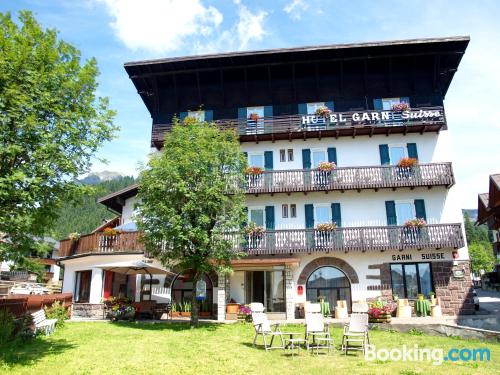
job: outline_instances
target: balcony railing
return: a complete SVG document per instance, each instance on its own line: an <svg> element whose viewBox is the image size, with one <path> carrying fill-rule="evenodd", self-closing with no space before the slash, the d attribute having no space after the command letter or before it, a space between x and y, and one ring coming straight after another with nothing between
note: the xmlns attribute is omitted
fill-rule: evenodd
<svg viewBox="0 0 500 375"><path fill-rule="evenodd" d="M399 187L438 186L444 186L451 187L454 183L454 178L451 163L434 163L430 164L421 164L410 168L394 166L350 167L338 168L332 171L308 170L282 170L264 171L260 174L246 175L244 188L247 194L320 191L364 189L395 188Z"/></svg>
<svg viewBox="0 0 500 375"><path fill-rule="evenodd" d="M321 231L314 229L267 230L262 234L256 234L243 237L239 233L228 234L226 238L232 243L235 249L246 252L251 255L266 254L284 254L310 252L343 252L356 251L360 252L373 251L416 249L424 249L459 248L464 246L461 224L433 224L420 228L413 228L398 226L376 227L354 227L338 228L332 231Z"/></svg>
<svg viewBox="0 0 500 375"><path fill-rule="evenodd" d="M137 232L124 232L113 235L107 235L103 233L94 233L81 236L78 240L73 240L67 239L60 241L59 257L62 257L93 253L104 253L127 252L140 252L144 251L144 247L140 240L141 232L135 231Z"/></svg>
<svg viewBox="0 0 500 375"><path fill-rule="evenodd" d="M321 231L314 229L302 229L268 230L262 234L244 236L239 233L227 233L225 238L231 242L235 251L243 251L251 255L264 254L283 254L313 252L383 251L388 250L457 248L464 247L461 224L430 224L420 229L397 226L375 227L352 227L338 228L332 231ZM126 232L111 236L97 233L82 236L78 241L64 240L60 242L60 257L97 253L140 252L144 251L144 246L140 240L141 232Z"/></svg>
<svg viewBox="0 0 500 375"><path fill-rule="evenodd" d="M271 140L328 136L348 136L399 133L437 131L446 127L446 120L443 106L413 108L404 113L391 111L370 110L342 112L333 112L328 118L312 115L291 115L264 117L257 120L243 119L222 119L213 121L223 129L232 129L236 130L241 141ZM164 135L171 130L172 124L158 124L153 126L152 133L152 145L158 148L162 147Z"/></svg>

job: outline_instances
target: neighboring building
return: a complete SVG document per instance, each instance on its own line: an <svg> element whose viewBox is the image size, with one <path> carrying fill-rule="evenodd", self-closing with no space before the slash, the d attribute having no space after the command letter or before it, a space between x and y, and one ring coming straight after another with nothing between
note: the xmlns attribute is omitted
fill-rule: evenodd
<svg viewBox="0 0 500 375"><path fill-rule="evenodd" d="M225 305L230 299L240 303L261 302L274 317L292 319L306 300L314 301L323 294L333 307L337 300L346 300L350 309L352 301L397 296L414 300L419 293L435 292L441 298L444 314L470 314L474 312L468 254L464 239L461 210L449 199L454 181L443 100L469 41L468 37L443 38L282 49L175 58L127 63L125 68L153 118L151 146L161 152L164 135L170 130L174 115L181 119L190 116L236 130L250 166L263 168L263 174L247 176L247 198L248 220L266 228L265 234L233 239L236 247L247 252L249 256L233 262L234 272L230 277L207 275L210 307L219 320L225 319ZM94 233L73 244L62 241L61 254L65 268L64 291L75 291L75 300L96 303L111 293L112 277L104 274L96 265L111 261L144 257L143 250L137 240L139 233L131 231L116 235L111 242L102 234ZM121 215L121 224L131 230L138 186L134 185L100 199L101 203ZM190 297L190 276L187 270L173 279L157 277L158 286L166 288L176 301ZM122 285L139 298L145 289L138 278ZM427 224L420 229L406 227L404 222L414 218L425 219ZM415 167L397 166L402 158L419 159ZM320 225L334 222L337 229L323 232ZM332 171L317 169L323 163L336 163ZM319 107L325 116L316 114Z"/></svg>
<svg viewBox="0 0 500 375"><path fill-rule="evenodd" d="M477 224L487 224L489 229L491 230L491 235L495 257L497 258L497 263L500 263L500 174L497 174L489 176L489 193L479 194L478 199L478 213ZM497 271L500 275L500 268L497 267Z"/></svg>

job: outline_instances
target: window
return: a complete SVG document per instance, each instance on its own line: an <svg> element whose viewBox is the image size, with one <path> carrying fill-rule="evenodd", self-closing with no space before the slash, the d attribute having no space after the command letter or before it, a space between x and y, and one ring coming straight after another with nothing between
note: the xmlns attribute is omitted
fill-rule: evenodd
<svg viewBox="0 0 500 375"><path fill-rule="evenodd" d="M325 266L326 267L321 267L315 270L309 277L306 284L306 296L307 300L313 303L317 302L319 296L324 296L331 306L336 306L337 300L343 300L347 301L348 309L350 311L351 297L350 282L344 273L335 267Z"/></svg>
<svg viewBox="0 0 500 375"><path fill-rule="evenodd" d="M331 209L329 206L325 205L318 205L314 207L314 215L315 213L314 222L315 224L330 223L332 222L331 217Z"/></svg>
<svg viewBox="0 0 500 375"><path fill-rule="evenodd" d="M390 164L393 165L397 165L401 158L407 157L407 149L406 145L400 144L394 145L389 145L389 150Z"/></svg>
<svg viewBox="0 0 500 375"><path fill-rule="evenodd" d="M395 202L396 212L397 225L404 225L405 222L411 219L415 218L414 208L414 204L413 203L408 201L408 202L401 201L399 202Z"/></svg>
<svg viewBox="0 0 500 375"><path fill-rule="evenodd" d="M200 122L205 121L205 111L201 110L197 111L188 111L188 113L187 117L194 118Z"/></svg>
<svg viewBox="0 0 500 375"><path fill-rule="evenodd" d="M249 211L249 221L253 223L257 226L261 226L263 227L265 223L264 214L264 208L250 208Z"/></svg>
<svg viewBox="0 0 500 375"><path fill-rule="evenodd" d="M255 271L245 271L245 299L246 303L259 302L263 304L267 312L286 312L285 279L284 270L263 271L257 270Z"/></svg>
<svg viewBox="0 0 500 375"><path fill-rule="evenodd" d="M288 149L288 161L290 162L294 160L293 151L293 149Z"/></svg>
<svg viewBox="0 0 500 375"><path fill-rule="evenodd" d="M318 167L319 163L327 161L327 155L326 150L312 150L312 167L313 169Z"/></svg>
<svg viewBox="0 0 500 375"><path fill-rule="evenodd" d="M288 218L288 206L287 204L283 204L282 207L282 218Z"/></svg>
<svg viewBox="0 0 500 375"><path fill-rule="evenodd" d="M407 263L403 264L390 264L391 274L392 292L399 297L413 299L417 298L418 294L422 294L428 296L430 292L434 290L430 263Z"/></svg>
<svg viewBox="0 0 500 375"><path fill-rule="evenodd" d="M284 149L280 149L280 162L286 162L286 150Z"/></svg>
<svg viewBox="0 0 500 375"><path fill-rule="evenodd" d="M307 103L307 114L312 115L314 115L317 109L323 107L325 107L325 102L316 102L314 103Z"/></svg>
<svg viewBox="0 0 500 375"><path fill-rule="evenodd" d="M382 109L385 110L391 110L393 105L402 103L403 102L408 102L405 100L401 100L404 98L396 97L394 98L382 98Z"/></svg>
<svg viewBox="0 0 500 375"><path fill-rule="evenodd" d="M292 218L296 218L297 216L296 204L291 204L290 207L290 217Z"/></svg>
<svg viewBox="0 0 500 375"><path fill-rule="evenodd" d="M257 167L264 168L264 154L262 153L258 153L254 154L249 154L249 166L253 167Z"/></svg>

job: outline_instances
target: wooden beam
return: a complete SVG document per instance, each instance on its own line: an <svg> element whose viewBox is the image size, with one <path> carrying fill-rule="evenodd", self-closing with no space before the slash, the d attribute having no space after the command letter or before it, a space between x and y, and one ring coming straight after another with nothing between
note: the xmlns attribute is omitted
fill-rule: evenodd
<svg viewBox="0 0 500 375"><path fill-rule="evenodd" d="M226 105L225 96L224 78L224 71L225 70L221 69L219 74L220 82L220 87L222 98L222 102L224 106Z"/></svg>
<svg viewBox="0 0 500 375"><path fill-rule="evenodd" d="M200 72L196 72L196 79L197 85L198 99L199 105L200 107L203 103L202 102L201 88L200 81Z"/></svg>

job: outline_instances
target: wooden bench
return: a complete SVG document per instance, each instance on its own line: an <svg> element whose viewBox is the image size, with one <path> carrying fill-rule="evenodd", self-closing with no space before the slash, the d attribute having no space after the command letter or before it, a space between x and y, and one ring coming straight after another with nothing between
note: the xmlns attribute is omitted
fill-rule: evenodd
<svg viewBox="0 0 500 375"><path fill-rule="evenodd" d="M45 313L46 312L42 309L32 314L35 327L35 333L39 332L37 331L42 331L47 335L51 333L55 330L55 326L57 321L57 319L47 319Z"/></svg>

